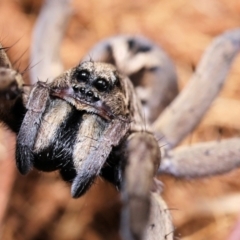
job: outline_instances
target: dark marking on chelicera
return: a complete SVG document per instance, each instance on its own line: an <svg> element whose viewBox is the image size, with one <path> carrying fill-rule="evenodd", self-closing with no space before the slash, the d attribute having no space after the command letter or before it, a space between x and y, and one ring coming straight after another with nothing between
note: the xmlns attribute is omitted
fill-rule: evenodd
<svg viewBox="0 0 240 240"><path fill-rule="evenodd" d="M78 129L82 121L83 112L78 111L73 108L72 110L64 120L59 126L58 130L55 137L48 147L44 148L39 151L34 153L34 167L42 171L52 171L62 169L60 173L62 175L63 173L63 178L69 181L73 179L76 175L76 171L71 170L67 171L68 167L72 166L72 154L75 144Z"/></svg>

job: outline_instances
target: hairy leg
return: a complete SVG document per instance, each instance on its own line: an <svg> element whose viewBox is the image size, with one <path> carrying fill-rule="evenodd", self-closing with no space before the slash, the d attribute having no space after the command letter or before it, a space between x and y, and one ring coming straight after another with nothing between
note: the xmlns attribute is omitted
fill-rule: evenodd
<svg viewBox="0 0 240 240"><path fill-rule="evenodd" d="M21 75L17 72L11 68L11 64L6 54L4 48L0 46L0 102L0 121L7 125L13 132L18 132L20 125L25 113L24 101L22 97L23 87L23 80Z"/></svg>
<svg viewBox="0 0 240 240"><path fill-rule="evenodd" d="M138 240L143 239L148 222L150 213L150 192L153 186L153 179L156 172L159 166L160 162L160 152L158 144L156 140L153 135L146 132L138 132L130 135L124 145L126 154L125 158L125 162L124 179L122 191L123 203L123 207L121 221L121 232L124 239L131 239Z"/></svg>

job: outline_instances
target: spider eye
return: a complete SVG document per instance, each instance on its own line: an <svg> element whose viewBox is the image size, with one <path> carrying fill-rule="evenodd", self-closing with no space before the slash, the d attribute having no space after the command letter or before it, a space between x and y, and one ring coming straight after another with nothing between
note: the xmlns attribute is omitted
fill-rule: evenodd
<svg viewBox="0 0 240 240"><path fill-rule="evenodd" d="M94 86L95 86L97 90L102 91L106 91L108 89L109 85L109 84L105 79L99 78L101 79L97 79L94 84Z"/></svg>
<svg viewBox="0 0 240 240"><path fill-rule="evenodd" d="M90 75L88 71L84 70L81 70L76 73L76 78L78 82L85 81L83 82L87 82L89 79L89 75Z"/></svg>

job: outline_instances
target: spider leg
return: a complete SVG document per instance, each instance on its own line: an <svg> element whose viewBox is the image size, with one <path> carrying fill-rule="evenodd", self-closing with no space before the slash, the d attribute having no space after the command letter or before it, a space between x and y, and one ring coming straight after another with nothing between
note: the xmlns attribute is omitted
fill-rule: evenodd
<svg viewBox="0 0 240 240"><path fill-rule="evenodd" d="M121 232L123 239L131 239L138 240L143 239L148 221L149 221L151 200L150 195L150 191L152 190L154 174L155 175L160 163L160 150L157 142L151 133L144 132L137 132L130 135L124 144L126 153L125 158L125 166L122 190L123 206L121 220Z"/></svg>
<svg viewBox="0 0 240 240"><path fill-rule="evenodd" d="M240 49L240 29L233 29L235 30L228 31L217 37L213 41L205 52L195 72L189 81L189 83L157 119L153 124L153 129L156 135L162 138L161 144L166 145L166 149L170 149L174 148L191 132L192 132L199 123L210 106L219 93L223 86L230 68Z"/></svg>
<svg viewBox="0 0 240 240"><path fill-rule="evenodd" d="M37 83L33 88L30 94L28 102L26 106L28 110L24 117L23 121L20 128L17 138L16 151L16 158L17 166L21 174L27 174L33 166L34 158L33 149L34 145L40 125L42 116L46 108L49 98L49 89L43 84Z"/></svg>
<svg viewBox="0 0 240 240"><path fill-rule="evenodd" d="M5 52L4 48L0 45L0 121L10 128L13 132L18 132L22 120L25 113L24 101L22 93L23 84L23 80L21 74L20 74L11 68L11 64Z"/></svg>

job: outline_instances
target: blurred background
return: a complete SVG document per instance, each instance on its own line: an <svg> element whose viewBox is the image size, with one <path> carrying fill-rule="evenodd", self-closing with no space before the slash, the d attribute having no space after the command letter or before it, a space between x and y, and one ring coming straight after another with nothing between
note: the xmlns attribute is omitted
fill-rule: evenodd
<svg viewBox="0 0 240 240"><path fill-rule="evenodd" d="M240 0L114 0L90 0L86 1L74 0L72 4L73 12L61 49L61 55L66 69L75 66L79 61L95 43L103 38L117 34L126 33L141 34L153 40L164 48L173 60L177 69L179 86L180 90L186 85L202 54L213 38L226 30L238 27L240 23ZM44 239L71 240L80 239L84 240L117 239L118 214L117 207L119 203L117 191L109 184L100 179L83 198L75 200L71 199L69 186L60 179L58 173L45 173L33 171L26 176L22 176L15 170L14 153L14 135L0 127L0 239L7 240L40 240ZM176 236L185 240L201 240L206 239L223 240L228 238L236 223L240 209L240 205L233 204L229 199L239 193L240 187L239 175L240 170L234 170L228 174L200 179L177 179L170 176L159 176L165 185L163 196L167 203L171 212L176 230ZM29 60L32 31L43 1L39 0L0 0L0 40L4 46L11 47L8 54L16 69L23 70L34 65ZM240 55L233 66L225 86L198 127L182 144L188 145L196 142L222 139L240 135L240 62ZM216 208L210 208L206 212L201 210L201 203L216 203ZM218 201L225 199L224 204L220 206ZM23 77L28 82L28 72Z"/></svg>

